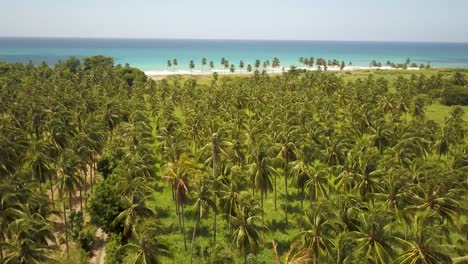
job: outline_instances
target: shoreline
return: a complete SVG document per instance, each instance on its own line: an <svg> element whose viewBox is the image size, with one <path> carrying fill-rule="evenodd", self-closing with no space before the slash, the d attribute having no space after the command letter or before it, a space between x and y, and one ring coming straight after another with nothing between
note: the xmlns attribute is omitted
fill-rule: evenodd
<svg viewBox="0 0 468 264"><path fill-rule="evenodd" d="M216 72L219 74L224 75L254 74L255 70L254 68L250 73L245 69L236 69L233 73L228 69L205 69L204 71L198 70L192 70L183 69L179 70L149 70L143 71L148 77L157 76L184 75L210 75ZM346 66L342 70L337 66L328 66L327 71L337 72L341 71L373 70L403 70L402 68L394 68L390 66L375 67L365 66ZM266 70L268 74L277 74L289 71L292 68L288 67L280 67L274 68L270 67L266 68L261 67L257 69L261 72L261 71ZM296 67L296 69L301 70L314 71L318 70L318 67ZM419 71L421 68L413 67L409 67L404 70L414 71Z"/></svg>

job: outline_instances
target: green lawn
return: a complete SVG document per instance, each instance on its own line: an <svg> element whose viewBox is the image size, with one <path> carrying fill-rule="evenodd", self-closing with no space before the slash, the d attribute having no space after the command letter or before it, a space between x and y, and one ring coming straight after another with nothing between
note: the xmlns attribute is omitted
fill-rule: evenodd
<svg viewBox="0 0 468 264"><path fill-rule="evenodd" d="M426 112L427 118L435 121L440 124L442 124L447 116L448 116L452 108L451 106L446 106L439 103L434 103L428 107ZM464 109L465 113L464 118L467 123L468 121L468 106L460 106Z"/></svg>

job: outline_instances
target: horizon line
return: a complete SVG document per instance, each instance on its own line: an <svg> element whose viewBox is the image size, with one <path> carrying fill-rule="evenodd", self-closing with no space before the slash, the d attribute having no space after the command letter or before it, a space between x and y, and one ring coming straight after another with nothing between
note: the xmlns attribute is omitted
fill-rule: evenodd
<svg viewBox="0 0 468 264"><path fill-rule="evenodd" d="M4 36L0 35L0 39L12 38L21 39L84 39L107 40L195 40L226 41L270 41L299 42L352 42L395 43L435 43L458 44L468 44L468 41L457 41L413 40L366 40L324 39L264 39L222 38L194 38L172 37L174 38L166 37L99 37L77 36Z"/></svg>

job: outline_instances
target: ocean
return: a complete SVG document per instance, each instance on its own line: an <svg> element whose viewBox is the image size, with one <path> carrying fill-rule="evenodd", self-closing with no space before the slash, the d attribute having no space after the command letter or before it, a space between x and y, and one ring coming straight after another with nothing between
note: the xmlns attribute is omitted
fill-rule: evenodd
<svg viewBox="0 0 468 264"><path fill-rule="evenodd" d="M311 41L277 41L255 40L204 40L182 39L99 39L77 38L22 38L0 37L0 61L27 63L31 61L36 64L44 61L51 65L70 56L81 58L88 56L101 55L113 57L117 64L128 64L146 71L164 71L167 67L167 60L178 59L176 70L187 70L189 66L189 60L195 60L195 70L201 70L201 58L206 58L208 62L213 61L216 68L222 68L219 61L223 57L238 67L240 59L253 66L256 59L272 61L274 57L279 57L281 67L299 66L299 57L319 57L329 60L345 61L348 66L349 61L354 66L368 66L373 59L385 64L388 60L395 63L404 63L407 58L418 64L429 64L434 67L468 67L468 43L441 43L407 42Z"/></svg>

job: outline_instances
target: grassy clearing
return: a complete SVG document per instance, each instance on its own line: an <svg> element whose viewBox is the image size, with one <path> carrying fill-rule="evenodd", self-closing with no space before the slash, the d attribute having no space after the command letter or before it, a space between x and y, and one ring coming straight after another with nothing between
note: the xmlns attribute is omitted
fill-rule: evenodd
<svg viewBox="0 0 468 264"><path fill-rule="evenodd" d="M427 108L427 113L426 111L427 118L435 121L440 124L442 124L447 116L448 116L450 112L453 107L449 106L446 106L439 103L434 103ZM461 106L465 112L466 113L464 117L465 121L467 121L468 123L468 106Z"/></svg>

